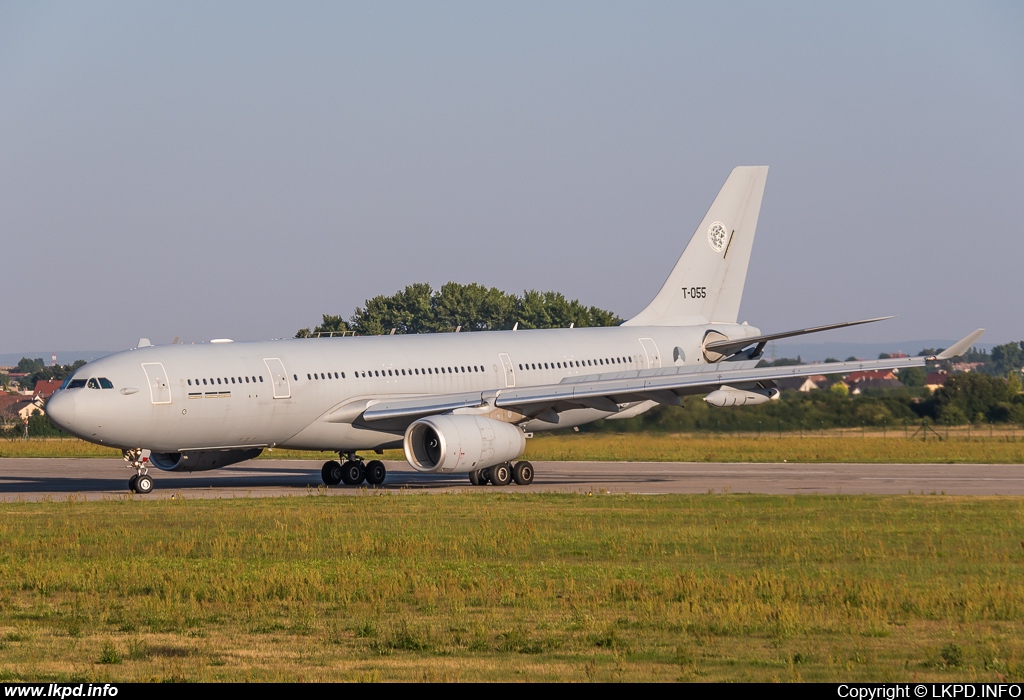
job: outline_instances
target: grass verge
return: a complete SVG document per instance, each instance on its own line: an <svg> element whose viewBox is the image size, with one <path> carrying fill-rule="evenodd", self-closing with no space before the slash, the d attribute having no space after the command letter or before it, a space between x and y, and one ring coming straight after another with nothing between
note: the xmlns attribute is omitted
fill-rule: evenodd
<svg viewBox="0 0 1024 700"><path fill-rule="evenodd" d="M538 461L619 461L742 462L913 463L1024 463L1024 438L1014 433L975 431L971 433L961 429L946 435L933 435L927 440L907 438L901 433L836 432L802 436L795 434L734 435L730 434L572 434L538 435L527 442L526 458ZM120 458L120 451L69 438L0 441L0 458L27 457L50 458ZM336 453L276 449L265 451L260 459L307 459L324 461L337 458ZM405 460L401 450L386 450L382 459Z"/></svg>
<svg viewBox="0 0 1024 700"><path fill-rule="evenodd" d="M607 680L1020 681L1024 673L1024 498L1000 498L715 495L658 497L556 494L381 494L362 497L269 499L12 503L0 505L0 674L6 680L63 681Z"/></svg>

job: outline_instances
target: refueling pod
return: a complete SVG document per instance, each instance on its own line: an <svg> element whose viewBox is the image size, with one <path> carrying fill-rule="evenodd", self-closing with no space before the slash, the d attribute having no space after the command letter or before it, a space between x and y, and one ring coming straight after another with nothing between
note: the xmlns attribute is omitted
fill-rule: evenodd
<svg viewBox="0 0 1024 700"><path fill-rule="evenodd" d="M228 450L200 450L175 453L151 453L149 457L150 463L162 470L183 472L204 471L215 469L258 457L262 452L263 448L241 448Z"/></svg>
<svg viewBox="0 0 1024 700"><path fill-rule="evenodd" d="M738 389L727 386L723 386L716 390L711 392L704 397L705 401L711 405L720 407L754 405L766 403L772 400L778 400L780 392L777 388L761 389Z"/></svg>
<svg viewBox="0 0 1024 700"><path fill-rule="evenodd" d="M515 425L473 415L448 415L430 416L416 421L408 427L404 440L404 451L409 464L421 472L436 473L467 473L513 460L525 452L525 433Z"/></svg>

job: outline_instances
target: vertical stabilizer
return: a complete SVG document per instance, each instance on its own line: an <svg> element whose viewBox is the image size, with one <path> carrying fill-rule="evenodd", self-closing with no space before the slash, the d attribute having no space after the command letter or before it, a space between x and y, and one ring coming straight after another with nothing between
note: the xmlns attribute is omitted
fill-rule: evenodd
<svg viewBox="0 0 1024 700"><path fill-rule="evenodd" d="M713 322L736 323L768 170L768 166L743 166L734 169L692 237L662 288L648 306L623 325L689 325Z"/></svg>

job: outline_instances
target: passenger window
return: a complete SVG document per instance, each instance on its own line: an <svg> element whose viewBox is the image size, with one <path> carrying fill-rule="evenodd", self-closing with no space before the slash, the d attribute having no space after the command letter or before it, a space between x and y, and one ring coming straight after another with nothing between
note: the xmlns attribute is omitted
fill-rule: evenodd
<svg viewBox="0 0 1024 700"><path fill-rule="evenodd" d="M100 388L98 383L96 379L94 378L90 378L87 383L87 387L91 389L98 389Z"/></svg>
<svg viewBox="0 0 1024 700"><path fill-rule="evenodd" d="M339 374L338 372L334 372L334 378L339 378Z"/></svg>
<svg viewBox="0 0 1024 700"><path fill-rule="evenodd" d="M245 383L249 383L249 378L247 375L245 378Z"/></svg>
<svg viewBox="0 0 1024 700"><path fill-rule="evenodd" d="M187 382L190 387L192 384L192 380L190 379L188 379Z"/></svg>
<svg viewBox="0 0 1024 700"><path fill-rule="evenodd" d="M101 389L113 389L113 385L108 378L102 377L98 379Z"/></svg>
<svg viewBox="0 0 1024 700"><path fill-rule="evenodd" d="M345 373L343 372L341 372L341 378L344 379L345 377Z"/></svg>
<svg viewBox="0 0 1024 700"><path fill-rule="evenodd" d="M259 382L262 383L264 381L262 375L259 375Z"/></svg>
<svg viewBox="0 0 1024 700"><path fill-rule="evenodd" d="M233 377L231 377L231 382L232 384L236 383L235 378Z"/></svg>
<svg viewBox="0 0 1024 700"><path fill-rule="evenodd" d="M218 377L217 379L216 377L216 382L218 385L222 383L221 380L222 379Z"/></svg>

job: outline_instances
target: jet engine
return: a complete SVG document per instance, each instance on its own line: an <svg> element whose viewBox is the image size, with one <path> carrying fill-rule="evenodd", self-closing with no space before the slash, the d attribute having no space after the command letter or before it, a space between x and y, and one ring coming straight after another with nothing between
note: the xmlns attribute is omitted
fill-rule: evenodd
<svg viewBox="0 0 1024 700"><path fill-rule="evenodd" d="M418 471L431 473L467 473L513 460L524 452L526 438L522 430L514 425L474 415L437 415L418 420L410 425L405 434L404 449L407 460Z"/></svg>
<svg viewBox="0 0 1024 700"><path fill-rule="evenodd" d="M744 390L727 386L723 386L717 390L711 392L703 398L710 405L718 407L753 405L762 404L772 400L778 400L780 393L777 388L765 389L756 389Z"/></svg>
<svg viewBox="0 0 1024 700"><path fill-rule="evenodd" d="M262 448L245 448L226 450L200 450L177 453L151 453L149 461L155 466L164 471L177 471L182 472L205 471L219 468L254 458L262 453Z"/></svg>

